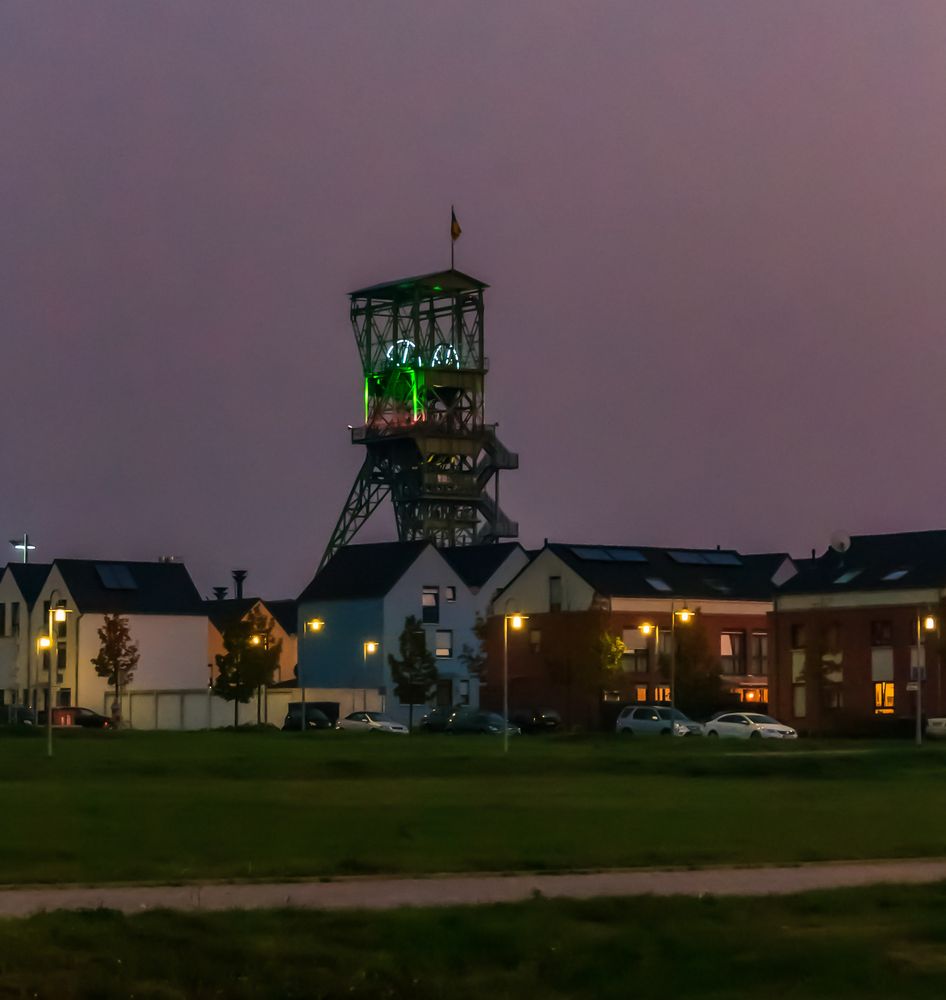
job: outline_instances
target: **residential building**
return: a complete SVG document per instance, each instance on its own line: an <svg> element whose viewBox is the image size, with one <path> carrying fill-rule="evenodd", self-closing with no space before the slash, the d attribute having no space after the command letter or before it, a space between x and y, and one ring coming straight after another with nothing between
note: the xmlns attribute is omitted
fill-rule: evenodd
<svg viewBox="0 0 946 1000"><path fill-rule="evenodd" d="M472 675L462 654L479 646L474 631L477 614L485 614L490 598L522 568L529 558L518 543L498 544L439 550L427 541L348 545L338 551L299 596L299 678L308 688L361 690L366 700L372 690L383 695L387 710L400 719L408 718L409 707L400 703L394 693L387 656L399 656L399 640L407 617L414 616L425 634L427 647L435 656L439 679L435 700L439 705L478 704L478 678ZM379 644L373 653L365 652L367 642ZM325 625L316 630L308 624L317 620Z"/></svg>
<svg viewBox="0 0 946 1000"><path fill-rule="evenodd" d="M795 561L799 571L777 594L772 617L778 698L773 702L774 715L803 731L865 731L888 728L916 717L916 684L923 683L922 710L927 715L946 715L942 646L946 591L946 530L843 537L817 558ZM925 683L917 677L917 666L926 671Z"/></svg>
<svg viewBox="0 0 946 1000"><path fill-rule="evenodd" d="M769 615L776 589L796 572L790 558L783 553L744 555L732 550L706 550L548 543L492 602L489 632L488 667L482 702L497 710L502 707L503 616L515 612L528 616L521 631L507 631L509 708L546 707L557 709L569 723L590 726L607 724L620 704L670 700L668 673L658 667L658 653L670 655L673 629L685 627L674 613L685 608L696 614L712 651L718 651L724 683L733 700L762 705L769 699ZM626 649L621 670L612 677L609 689L584 682L595 637L603 632L622 640ZM657 626L644 635L641 625Z"/></svg>
<svg viewBox="0 0 946 1000"><path fill-rule="evenodd" d="M45 626L36 632L31 625L33 609L50 570L50 564L9 563L0 574L0 706L31 704L31 692L35 690L38 652L36 644L40 633L47 631Z"/></svg>
<svg viewBox="0 0 946 1000"><path fill-rule="evenodd" d="M208 668L210 680L216 675L216 656L225 654L223 631L233 622L243 620L255 612L272 622L272 641L280 643L280 654L273 684L285 684L294 682L297 660L297 644L296 627L297 613L296 602L292 600L266 601L256 597L204 601L204 607L208 620Z"/></svg>

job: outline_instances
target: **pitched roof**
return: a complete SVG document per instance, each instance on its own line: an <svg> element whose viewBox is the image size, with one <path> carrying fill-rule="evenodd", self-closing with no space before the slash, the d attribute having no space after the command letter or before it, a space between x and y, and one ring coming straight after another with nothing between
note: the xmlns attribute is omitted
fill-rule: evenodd
<svg viewBox="0 0 946 1000"><path fill-rule="evenodd" d="M462 272L452 269L403 278L366 287L349 293L351 297L395 300L399 299L410 300L418 293L421 297L445 296L460 291L473 291L486 288L488 285Z"/></svg>
<svg viewBox="0 0 946 1000"><path fill-rule="evenodd" d="M370 598L385 596L430 543L426 541L393 542L345 546L338 550L328 563L313 579L299 596L298 601Z"/></svg>
<svg viewBox="0 0 946 1000"><path fill-rule="evenodd" d="M517 542L502 543L445 548L437 550L469 588L481 588L515 551L521 549L521 545Z"/></svg>
<svg viewBox="0 0 946 1000"><path fill-rule="evenodd" d="M161 614L172 615L205 614L203 602L186 568L183 563L58 559L53 563L58 569L80 612L135 614Z"/></svg>
<svg viewBox="0 0 946 1000"><path fill-rule="evenodd" d="M288 635L295 635L298 627L297 622L298 605L294 599L282 599L274 601L264 601L265 606L275 620Z"/></svg>
<svg viewBox="0 0 946 1000"><path fill-rule="evenodd" d="M28 563L11 563L7 564L6 569L13 577L28 607L32 609L45 582L52 564Z"/></svg>
<svg viewBox="0 0 946 1000"><path fill-rule="evenodd" d="M782 589L786 593L827 593L887 590L893 591L946 586L946 530L852 536L850 547L842 553L830 548L816 558L795 561L800 573Z"/></svg>
<svg viewBox="0 0 946 1000"><path fill-rule="evenodd" d="M547 547L600 594L609 597L678 597L696 599L768 601L772 599L777 589L772 580L773 575L789 555L782 553L744 555L734 550L572 545L551 542Z"/></svg>
<svg viewBox="0 0 946 1000"><path fill-rule="evenodd" d="M259 600L257 597L217 600L203 600L204 610L212 624L222 633L224 629L236 622L240 621Z"/></svg>

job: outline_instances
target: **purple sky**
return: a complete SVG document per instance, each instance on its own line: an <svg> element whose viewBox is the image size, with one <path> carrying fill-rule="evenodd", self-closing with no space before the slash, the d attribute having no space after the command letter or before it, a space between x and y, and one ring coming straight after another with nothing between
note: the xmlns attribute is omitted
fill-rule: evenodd
<svg viewBox="0 0 946 1000"><path fill-rule="evenodd" d="M940 0L707 0L336 2L34 0L0 5L0 328L3 342L1 540L30 529L40 546L35 557L185 558L204 593L237 565L250 569L250 590L292 596L310 579L362 457L345 428L361 418L360 368L347 317L348 290L447 265L450 201L464 229L456 265L487 282L488 411L522 466L502 481L503 504L529 545L554 540L808 550L840 527L852 533L945 526L941 445L946 387L946 5ZM392 537L392 517L370 521L358 540Z"/></svg>

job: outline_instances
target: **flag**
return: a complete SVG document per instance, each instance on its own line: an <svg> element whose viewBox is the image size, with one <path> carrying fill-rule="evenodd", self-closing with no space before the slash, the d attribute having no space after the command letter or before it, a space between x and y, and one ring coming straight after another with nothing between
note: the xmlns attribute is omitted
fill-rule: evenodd
<svg viewBox="0 0 946 1000"><path fill-rule="evenodd" d="M450 228L452 241L456 241L460 237L462 230L454 212L453 207L451 207L451 226Z"/></svg>

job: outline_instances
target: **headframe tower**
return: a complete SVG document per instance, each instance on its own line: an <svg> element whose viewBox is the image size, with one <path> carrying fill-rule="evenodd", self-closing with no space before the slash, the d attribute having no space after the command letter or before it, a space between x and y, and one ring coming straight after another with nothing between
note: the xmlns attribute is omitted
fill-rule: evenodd
<svg viewBox="0 0 946 1000"><path fill-rule="evenodd" d="M499 506L499 471L518 468L518 456L500 444L495 426L485 422L485 379L489 364L484 354L484 292L488 285L453 269L376 285L350 293L350 317L364 372L364 426L352 428L352 443L366 446L366 456L324 554L319 568L353 537L378 505L390 494L393 503L399 540L429 540L442 548L487 543L518 536L518 526L504 515Z"/></svg>

